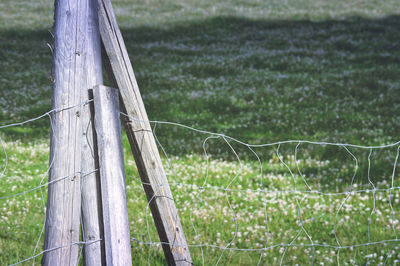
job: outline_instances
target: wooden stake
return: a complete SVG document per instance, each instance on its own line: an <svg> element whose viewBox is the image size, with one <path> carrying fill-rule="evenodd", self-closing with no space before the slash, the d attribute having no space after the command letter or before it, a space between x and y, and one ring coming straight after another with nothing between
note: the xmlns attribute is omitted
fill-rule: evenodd
<svg viewBox="0 0 400 266"><path fill-rule="evenodd" d="M139 90L128 55L125 45L114 15L110 0L99 0L99 18L100 32L103 44L109 60L112 71L109 75L116 82L119 89L123 111L128 115L130 119L126 119L125 126L126 131L142 182L151 185L144 185L145 190L161 242L168 243L162 245L167 261L169 265L185 265L192 264L192 262L185 237L166 176L156 144Z"/></svg>
<svg viewBox="0 0 400 266"><path fill-rule="evenodd" d="M95 171L81 179L82 207L82 240L85 242L90 242L97 239L103 240L88 245L84 245L84 264L88 266L95 266L105 264L105 252L104 245L102 208L100 190L99 172ZM88 89L103 83L101 55L101 45L98 20L98 5L97 0L89 0L88 7L86 39L87 50L85 55L80 55L86 57L86 73L85 78L87 82L84 93L86 98L89 98ZM82 165L81 167L83 172L89 172L99 168L96 164L95 159L97 151L94 141L94 135L93 124L90 111L89 104L84 107L81 114L82 136L81 135L82 151Z"/></svg>
<svg viewBox="0 0 400 266"><path fill-rule="evenodd" d="M104 226L104 237L107 265L132 265L128 212L126 197L124 164L121 129L119 114L118 90L100 85L93 88L94 110L94 120L97 139L98 154L99 160Z"/></svg>

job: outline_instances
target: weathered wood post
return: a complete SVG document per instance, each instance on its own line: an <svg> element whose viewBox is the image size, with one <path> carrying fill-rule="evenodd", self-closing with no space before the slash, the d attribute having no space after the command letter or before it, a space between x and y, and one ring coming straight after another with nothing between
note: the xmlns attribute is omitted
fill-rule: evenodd
<svg viewBox="0 0 400 266"><path fill-rule="evenodd" d="M44 253L42 261L43 265L76 265L78 260L80 223L81 219L81 203L83 203L83 210L89 210L94 215L93 219L84 214L83 240L92 243L85 246L85 258L89 265L94 265L101 261L99 213L98 195L95 188L98 184L96 179L94 161L90 147L92 139L89 123L90 118L88 104L83 104L88 98L88 88L102 82L101 60L97 16L96 0L71 1L67 0L55 0L54 47L52 76L53 86L52 108L58 110L52 113L52 121L49 182L62 178L64 179L49 185L48 193L45 229Z"/></svg>
<svg viewBox="0 0 400 266"><path fill-rule="evenodd" d="M107 265L132 265L128 212L126 198L125 175L122 141L118 95L118 90L100 85L93 88L94 110L94 119L96 134L100 172L102 202L104 225L104 237Z"/></svg>
<svg viewBox="0 0 400 266"><path fill-rule="evenodd" d="M158 232L167 261L169 265L190 265L192 262L187 244L175 204L161 160L147 115L133 71L129 57L111 5L110 0L99 0L99 20L101 37L107 56L111 70L109 74L119 90L123 110L130 117L125 122L125 128L142 182L150 185L144 185L144 187Z"/></svg>
<svg viewBox="0 0 400 266"><path fill-rule="evenodd" d="M90 266L100 265L105 263L105 247L104 245L102 207L100 190L99 169L81 179L82 203L82 240L89 243L94 240L102 239L102 241L96 242L88 245L84 244L84 259L85 265ZM86 70L86 87L82 87L82 93L85 93L85 99L89 98L88 89L103 83L102 68L101 45L99 30L98 11L98 4L96 0L90 0L84 5L88 5L87 16L87 30L85 34L87 49L85 57L86 61L85 72ZM93 123L89 108L90 105L86 105L83 113L81 114L82 118L82 162L82 172L88 172L99 167L95 163L96 152L94 142Z"/></svg>

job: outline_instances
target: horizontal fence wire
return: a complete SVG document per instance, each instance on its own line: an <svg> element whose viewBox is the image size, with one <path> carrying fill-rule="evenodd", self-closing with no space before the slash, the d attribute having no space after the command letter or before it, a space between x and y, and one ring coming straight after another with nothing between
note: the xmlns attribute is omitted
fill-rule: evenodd
<svg viewBox="0 0 400 266"><path fill-rule="evenodd" d="M151 218L150 203L159 199L158 190L166 185L171 188L175 202L179 211L190 251L200 258L194 264L228 264L233 257L232 252L252 252L258 257L249 261L256 265L297 263L296 259L299 254L295 249L305 248L309 253L309 264L321 263L320 248L333 251L329 262L338 264L355 263L378 263L376 258L380 246L386 246L379 262L385 264L398 262L397 258L400 239L398 237L399 224L398 220L400 183L396 180L400 147L400 141L383 145L365 146L346 143L322 142L303 140L289 140L260 144L247 143L227 135L208 131L173 122L161 121L142 121L121 112L121 117L134 123L151 123L153 131L143 131L143 134L152 134L160 149L168 175L169 184L151 184L140 180L136 175L127 175L127 190L136 195L142 195L142 203L134 206L142 208L140 213L141 217L130 217L131 225L144 217L144 221L138 229L131 230L132 252L143 252L141 263L153 264L160 252L160 246L167 245L173 248L180 248L174 243L159 242ZM307 145L320 148L335 147L343 151L347 159L348 169L347 181L334 191L321 186L308 174L304 173L307 167L305 158L300 158L300 149ZM201 154L192 160L193 166L186 162L187 167L200 167L200 178L188 179L178 166L179 160L167 153L168 145L162 144L161 136L167 129L176 128L196 134L202 135ZM41 190L49 185L77 175L81 178L100 170L96 169L86 173L77 172L67 176L57 178L49 182L44 182L52 165L52 161L41 177L40 184L23 191L0 196L0 201L9 200L39 190L43 209L45 211L45 193ZM348 209L354 208L355 203L364 204L362 221L365 225L361 236L351 240L357 242L349 244L350 235L357 233L349 231L343 233L343 224L348 225L352 223L348 218L343 222L343 215L347 217ZM372 159L376 151L395 148L389 160L391 165L386 172L384 181L376 181L372 175ZM257 229L253 233L263 238L252 243L241 244L244 238L242 228L250 223L245 221L247 208L249 217L254 206L258 206L260 215L254 225ZM51 115L57 113L87 105L91 101L86 101L79 104L61 109L51 110L37 117L25 121L0 126L0 131L7 128L23 126L48 117L52 126ZM292 235L279 238L273 216L280 212L287 213L281 219L291 215L291 220L287 222ZM47 252L66 247L62 246L38 252L44 231L44 222L32 255L11 265L16 265L33 261ZM7 142L0 137L3 153L0 178L5 180L16 173L8 173L8 165L12 159L7 150ZM209 147L218 140L230 155L229 163L223 164L224 161L214 159ZM315 237L313 222L314 216L326 217L329 226L318 230L330 233L322 241ZM224 224L211 223L205 226L200 217L199 212L217 212L224 213L218 217ZM322 205L326 198L335 203L328 213L326 210L318 212L313 206ZM151 199L145 200L142 186L152 186L155 192ZM291 207L291 211L277 208L277 200L280 196ZM207 228L217 235L218 240L201 238ZM382 212L382 201L385 205L387 223L377 222ZM351 260L349 255L343 253L363 248L355 256L358 261ZM207 207L209 197L217 195L214 208ZM224 168L225 182L217 181L218 171ZM84 246L100 241L100 239L88 242L76 242L70 244ZM252 159L252 163L241 157L245 150ZM270 179L278 180L283 186L266 185L273 183ZM272 153L262 153L261 149L272 148ZM288 152L290 145L295 145L291 153L285 157ZM251 202L243 199L243 195L250 195ZM274 159L273 163L265 164L267 154L270 161ZM326 168L321 162L316 168ZM366 151L365 155L359 155L359 150ZM286 227L285 220L277 222ZM268 169L269 164L278 169ZM189 208L183 207L186 203L190 203ZM381 230L375 230L378 224ZM306 214L312 210L313 215ZM144 253L142 247L147 247ZM276 208L272 212L269 208ZM209 229L214 226L219 228ZM218 235L224 235L223 239Z"/></svg>

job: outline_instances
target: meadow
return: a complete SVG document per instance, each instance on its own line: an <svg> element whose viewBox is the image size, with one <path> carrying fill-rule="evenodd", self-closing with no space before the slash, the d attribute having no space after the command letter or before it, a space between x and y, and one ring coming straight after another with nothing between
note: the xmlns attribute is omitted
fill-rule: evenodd
<svg viewBox="0 0 400 266"><path fill-rule="evenodd" d="M398 163L400 120L400 7L397 0L331 1L326 0L210 1L196 1L114 0L113 4L150 120L172 122L217 134L204 133L173 124L152 122L193 260L195 265L302 265L306 264L329 265L394 265L400 263L400 180ZM41 251L47 186L20 195L7 197L47 183L50 123L47 117L26 124L0 129L0 140L4 149L0 154L0 265L16 263ZM53 1L2 0L0 6L0 126L27 120L41 115L51 109L51 87L50 74L52 55L47 43L52 43ZM134 265L166 265L143 190L128 144L124 136L126 179ZM393 145L377 148L326 144L330 142L369 146ZM293 142L277 143L285 140L305 140L319 143ZM41 256L23 263L40 263Z"/></svg>

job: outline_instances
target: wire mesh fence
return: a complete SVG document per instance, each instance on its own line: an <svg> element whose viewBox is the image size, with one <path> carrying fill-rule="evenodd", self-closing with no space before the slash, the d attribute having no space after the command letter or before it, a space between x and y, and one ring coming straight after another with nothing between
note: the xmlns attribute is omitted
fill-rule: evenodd
<svg viewBox="0 0 400 266"><path fill-rule="evenodd" d="M378 146L366 146L338 143L291 140L262 144L249 144L227 135L197 129L177 123L161 121L150 121L164 162L168 177L168 184L158 184L158 188L170 186L177 207L191 254L195 265L220 265L235 264L250 265L321 264L395 264L400 261L399 220L400 181L398 175L398 162L400 142ZM52 163L48 161L48 143L44 142L26 144L20 141L7 141L7 133L2 133L0 209L0 248L2 264L17 264L38 263L42 255L49 250L42 250L46 201L46 187L67 178L84 178L98 169L85 173L78 172L46 182ZM125 159L127 174L126 182L131 235L132 255L135 264L151 264L164 263L162 245L181 248L173 243L160 243L148 204L157 199L157 193L148 201L142 188L149 183L143 183L138 175L133 158L126 152ZM0 126L0 132L7 128L23 126L50 117L56 112L72 111L90 102L84 102L78 105L51 111L27 121ZM169 141L170 132L188 137L177 142ZM89 242L73 242L82 250L85 246L102 240L96 239ZM193 147L191 153L186 152L188 145ZM180 146L185 152L179 154ZM122 119L128 115L121 113Z"/></svg>

